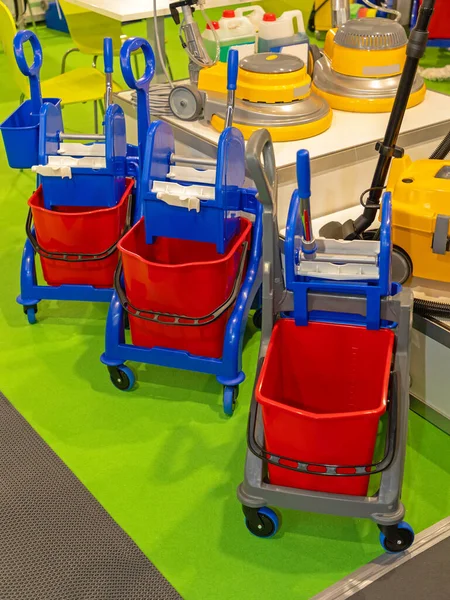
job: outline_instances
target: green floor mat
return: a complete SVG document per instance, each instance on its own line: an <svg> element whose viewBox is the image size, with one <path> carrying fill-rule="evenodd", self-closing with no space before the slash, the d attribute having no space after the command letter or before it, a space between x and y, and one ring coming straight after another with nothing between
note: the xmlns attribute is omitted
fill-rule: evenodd
<svg viewBox="0 0 450 600"><path fill-rule="evenodd" d="M243 476L247 414L255 369L260 335L250 326L243 360L248 380L242 385L237 412L231 420L222 414L221 391L213 377L141 365L137 367L139 388L127 394L114 389L98 357L102 354L106 306L76 303L41 302L36 326L29 326L15 298L19 292L20 259L25 236L26 201L35 185L32 174L9 171L2 147L0 158L0 260L1 268L0 321L0 379L3 392L184 597L188 600L224 599L267 600L277 598L306 600L380 554L375 525L367 521L284 511L281 533L272 540L260 540L247 533L235 491ZM408 520L418 532L450 514L450 438L412 413L404 494ZM45 77L57 73L63 51L72 45L67 37L50 32L43 32ZM64 112L66 127L72 131L92 131L92 108L87 105L65 107ZM5 85L1 91L0 118L5 117L17 104L17 92ZM0 77L7 83L5 56L0 54ZM73 56L74 64L88 58Z"/></svg>

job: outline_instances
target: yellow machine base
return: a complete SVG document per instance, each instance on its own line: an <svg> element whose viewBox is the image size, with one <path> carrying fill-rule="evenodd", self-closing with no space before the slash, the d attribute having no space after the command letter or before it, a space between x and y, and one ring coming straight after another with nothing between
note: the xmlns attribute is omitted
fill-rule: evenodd
<svg viewBox="0 0 450 600"><path fill-rule="evenodd" d="M332 109L348 112L363 113L387 113L392 111L394 101L394 97L390 98L376 99L365 99L345 97L324 92L312 83L312 91L326 100ZM407 108L411 108L420 104L425 99L426 91L426 86L424 85L416 92L411 94L409 100Z"/></svg>
<svg viewBox="0 0 450 600"><path fill-rule="evenodd" d="M282 142L295 141L313 137L322 133L330 128L332 121L332 113L330 110L327 115L321 119L307 124L285 127L264 127L269 131L274 142ZM261 128L233 122L233 126L241 131L246 141L254 132ZM216 131L222 132L225 126L225 120L214 114L211 120L211 124Z"/></svg>

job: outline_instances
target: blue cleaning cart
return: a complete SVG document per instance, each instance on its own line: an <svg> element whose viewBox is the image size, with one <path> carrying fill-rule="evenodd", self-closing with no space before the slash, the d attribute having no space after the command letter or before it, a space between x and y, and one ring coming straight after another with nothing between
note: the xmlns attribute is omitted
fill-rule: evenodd
<svg viewBox="0 0 450 600"><path fill-rule="evenodd" d="M379 240L359 240L351 241L314 239L309 218L310 179L308 152L300 151L297 156L298 190L293 194L288 215L285 244L285 279L282 274L282 263L277 241L275 165L270 135L265 129L254 133L247 145L248 169L258 188L258 197L264 206L262 334L256 381L250 410L245 478L238 489L238 499L242 504L247 528L257 537L272 537L279 528L278 515L269 505L304 511L372 519L380 528L380 542L387 552L403 552L414 542L414 531L403 519L405 512L401 497L407 435L409 400L409 347L413 299L410 291L391 281L391 195L387 192L383 198ZM383 453L379 458L374 448L381 416L387 412ZM368 490L369 478L381 474L376 492Z"/></svg>
<svg viewBox="0 0 450 600"><path fill-rule="evenodd" d="M17 300L22 305L30 323L36 323L37 304L43 299L109 302L113 292L112 285L118 254L116 245L140 211L133 199L139 180L139 167L140 143L137 148L127 144L124 113L120 107L110 102L113 59L112 40L105 39L105 71L107 75L107 104L105 113L103 134L69 134L64 132L60 101L41 102L39 71L42 64L42 50L38 39L31 31L16 33L14 44L17 61L23 73L30 77L31 100L25 102L17 112L21 114L31 106L33 123L31 131L27 123L12 115L1 127L10 164L21 168L30 167L37 173L38 187L29 202L30 208L26 225L27 239L24 249L21 271L21 293ZM154 57L150 45L144 40L128 39L121 49L121 60L128 64L132 52L143 46L145 56ZM148 96L148 86L154 72L154 60L148 60L146 70L140 81ZM18 146L23 143L24 135L28 135L28 155L26 161L18 164ZM27 66L23 48L26 41L31 43L34 53L34 61L31 67ZM38 285L35 255L39 255L47 285ZM148 101L142 119L149 123ZM15 130L7 126L13 121L16 125Z"/></svg>
<svg viewBox="0 0 450 600"><path fill-rule="evenodd" d="M225 414L233 414L239 385L245 378L242 368L242 344L248 313L261 285L260 261L262 244L261 207L256 198L256 190L244 188L245 172L245 146L242 134L233 127L225 128L219 139L217 160L176 156L172 129L168 124L158 121L151 124L147 133L138 205L142 210L142 217L120 243L122 264L116 273L115 288L107 320L105 351L100 360L108 367L112 383L121 390L131 390L136 377L125 360L214 374L223 388L223 403ZM130 324L132 344L125 340L126 315ZM128 85L133 86L131 70L124 73ZM215 347L211 355L195 349ZM224 329L222 339L217 332L222 319Z"/></svg>

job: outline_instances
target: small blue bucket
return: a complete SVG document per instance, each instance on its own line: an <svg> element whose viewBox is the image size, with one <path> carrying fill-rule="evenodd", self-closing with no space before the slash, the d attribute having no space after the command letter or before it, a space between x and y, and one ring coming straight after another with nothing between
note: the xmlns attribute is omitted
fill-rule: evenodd
<svg viewBox="0 0 450 600"><path fill-rule="evenodd" d="M26 100L0 125L9 166L16 169L26 169L38 164L39 160L38 152L39 148L39 114L32 113L32 100ZM48 98L43 101L57 106L60 104L61 100L54 98Z"/></svg>

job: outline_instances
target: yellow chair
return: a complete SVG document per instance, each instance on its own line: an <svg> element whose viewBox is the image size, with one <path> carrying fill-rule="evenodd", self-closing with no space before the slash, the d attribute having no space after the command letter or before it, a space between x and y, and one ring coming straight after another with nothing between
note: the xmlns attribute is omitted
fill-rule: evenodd
<svg viewBox="0 0 450 600"><path fill-rule="evenodd" d="M41 82L42 96L46 98L61 98L63 105L93 101L94 105L95 132L98 133L98 102L103 107L103 100L105 92L105 76L95 68L89 67L82 67L73 70ZM16 31L15 23L12 15L8 8L0 0L0 42L7 58L11 75L21 93L21 98L29 97L29 87L28 80L20 71L16 62L13 47L13 41ZM120 91L120 87L114 83L113 91Z"/></svg>
<svg viewBox="0 0 450 600"><path fill-rule="evenodd" d="M65 73L65 68L68 55L73 52L81 52L85 54L92 55L94 58L93 66L96 66L96 61L98 56L103 54L103 41L106 36L112 38L115 56L119 54L121 45L127 36L122 33L121 22L86 9L82 8L64 0L57 0L60 7L65 16L70 35L76 47L69 49L63 56L61 68L61 73ZM137 56L134 55L136 67L137 70Z"/></svg>

